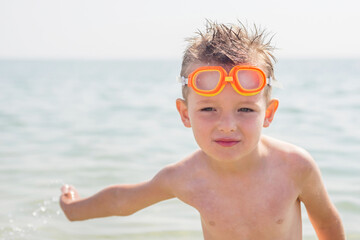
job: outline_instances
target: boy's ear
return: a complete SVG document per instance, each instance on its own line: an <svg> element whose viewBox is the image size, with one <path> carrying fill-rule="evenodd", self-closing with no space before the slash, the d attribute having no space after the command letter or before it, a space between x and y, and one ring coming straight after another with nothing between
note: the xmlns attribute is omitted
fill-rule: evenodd
<svg viewBox="0 0 360 240"><path fill-rule="evenodd" d="M179 98L179 99L176 100L176 106L179 113L182 121L185 127L186 127L190 128L191 126L188 112L188 108L186 102L184 100Z"/></svg>
<svg viewBox="0 0 360 240"><path fill-rule="evenodd" d="M272 122L279 105L279 100L277 99L272 99L268 105L266 110L265 117L263 125L263 127L269 127L271 123Z"/></svg>

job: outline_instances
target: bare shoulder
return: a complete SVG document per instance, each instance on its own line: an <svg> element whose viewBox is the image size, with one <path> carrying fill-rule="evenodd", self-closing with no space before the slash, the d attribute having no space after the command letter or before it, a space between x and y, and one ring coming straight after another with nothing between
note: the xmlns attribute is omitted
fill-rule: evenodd
<svg viewBox="0 0 360 240"><path fill-rule="evenodd" d="M177 193L183 189L189 187L190 183L194 181L195 176L201 175L200 171L203 171L204 168L200 166L202 164L200 151L197 151L178 162L168 165L158 172L152 181L158 182L165 186L166 188L170 189L175 196L179 195Z"/></svg>
<svg viewBox="0 0 360 240"><path fill-rule="evenodd" d="M314 160L308 151L300 147L290 143L273 138L267 136L263 136L262 141L271 159L277 159L273 161L275 161L279 164L287 166L296 179L300 182L315 172L318 172L318 168Z"/></svg>
<svg viewBox="0 0 360 240"><path fill-rule="evenodd" d="M193 170L199 165L199 160L198 162L199 156L199 151L197 151L186 157L180 161L166 166L157 174L161 176L172 177L177 177L180 175L186 175Z"/></svg>

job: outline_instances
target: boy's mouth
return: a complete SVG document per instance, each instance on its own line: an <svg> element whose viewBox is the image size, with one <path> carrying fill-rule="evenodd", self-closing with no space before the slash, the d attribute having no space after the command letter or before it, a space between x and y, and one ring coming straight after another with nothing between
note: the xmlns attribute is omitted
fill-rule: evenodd
<svg viewBox="0 0 360 240"><path fill-rule="evenodd" d="M235 145L240 142L240 140L225 138L221 138L213 140L218 144L224 147L231 147Z"/></svg>

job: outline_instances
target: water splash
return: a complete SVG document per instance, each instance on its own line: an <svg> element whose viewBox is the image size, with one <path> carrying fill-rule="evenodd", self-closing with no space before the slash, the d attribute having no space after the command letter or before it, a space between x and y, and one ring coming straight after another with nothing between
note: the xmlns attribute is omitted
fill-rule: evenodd
<svg viewBox="0 0 360 240"><path fill-rule="evenodd" d="M30 238L35 235L39 228L41 228L50 223L54 218L58 217L61 213L58 202L58 196L53 196L44 200L43 200L36 204L30 204L33 205L28 209L20 208L8 213L5 222L0 225L0 240L26 240ZM63 181L59 180L50 181L49 185L56 185L63 184ZM35 205L37 207L32 207Z"/></svg>

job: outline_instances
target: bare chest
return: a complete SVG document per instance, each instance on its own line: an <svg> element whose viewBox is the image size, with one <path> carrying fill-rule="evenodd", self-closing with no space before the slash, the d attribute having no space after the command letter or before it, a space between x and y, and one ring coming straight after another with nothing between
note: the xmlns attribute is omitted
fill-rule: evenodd
<svg viewBox="0 0 360 240"><path fill-rule="evenodd" d="M204 235L205 239L297 239L301 239L301 221L300 204L297 199L298 193L290 181L285 181L279 177L271 179L257 179L245 182L205 182L193 189L186 198L186 202L198 210L201 216ZM288 237L289 232L294 236L294 230L300 238Z"/></svg>

